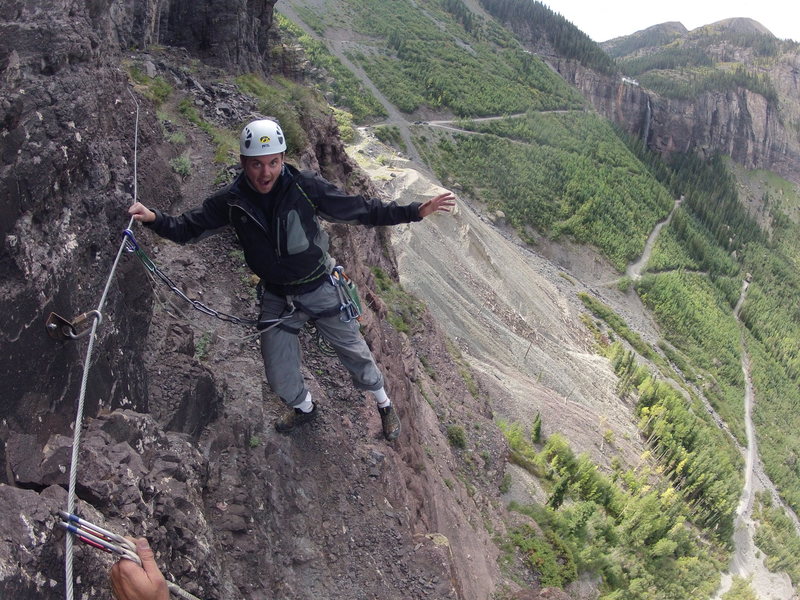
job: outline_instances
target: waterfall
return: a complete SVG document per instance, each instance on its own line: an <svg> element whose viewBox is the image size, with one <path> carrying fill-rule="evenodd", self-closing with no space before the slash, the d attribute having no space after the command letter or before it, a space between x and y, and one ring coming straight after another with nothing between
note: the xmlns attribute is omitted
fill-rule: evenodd
<svg viewBox="0 0 800 600"><path fill-rule="evenodd" d="M646 147L649 135L651 116L651 105L649 96L646 96L647 100L646 107L645 119L643 135L643 140Z"/></svg>

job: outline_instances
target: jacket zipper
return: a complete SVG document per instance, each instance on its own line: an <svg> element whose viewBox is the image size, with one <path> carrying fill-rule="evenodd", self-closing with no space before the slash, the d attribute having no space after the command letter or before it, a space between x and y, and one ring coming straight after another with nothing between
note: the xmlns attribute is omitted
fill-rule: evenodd
<svg viewBox="0 0 800 600"><path fill-rule="evenodd" d="M280 235L281 227L280 218L274 218L275 223L276 251L278 258L282 257L281 252L281 244Z"/></svg>
<svg viewBox="0 0 800 600"><path fill-rule="evenodd" d="M272 236L274 241L276 238L279 242L280 235L279 234L279 227L276 227L276 230L273 236L270 235L268 228L261 224L261 222L246 208L238 202L233 205L233 206L237 207L259 227L264 233L268 240ZM279 244L272 244L278 257L281 257L281 253Z"/></svg>
<svg viewBox="0 0 800 600"><path fill-rule="evenodd" d="M237 193L232 194L238 199L233 205L241 209L265 234L269 241L270 235L267 224L266 228L243 204L246 200ZM272 237L275 242L273 246L277 257L280 258L282 257L280 242L281 219L276 215L280 214L279 210L280 206L278 204L275 208L274 214L277 216L273 219L275 225L274 229L274 233Z"/></svg>

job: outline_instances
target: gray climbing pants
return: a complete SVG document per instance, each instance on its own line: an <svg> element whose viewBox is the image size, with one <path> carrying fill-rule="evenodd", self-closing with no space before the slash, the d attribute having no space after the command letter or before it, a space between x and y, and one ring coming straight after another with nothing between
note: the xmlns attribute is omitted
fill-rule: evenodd
<svg viewBox="0 0 800 600"><path fill-rule="evenodd" d="M332 284L325 282L317 289L291 298L296 307L295 312L280 324L261 333L261 350L267 379L271 389L289 406L296 406L304 400L308 392L301 371L301 350L297 334L309 319L314 318L319 332L334 348L340 361L349 372L356 388L373 392L383 387L384 380L371 352L360 332L356 319L346 323L341 320L341 312L337 311L331 316L318 316L329 314L340 306L339 296ZM287 298L278 296L265 291L262 298L260 321L267 323L289 313Z"/></svg>

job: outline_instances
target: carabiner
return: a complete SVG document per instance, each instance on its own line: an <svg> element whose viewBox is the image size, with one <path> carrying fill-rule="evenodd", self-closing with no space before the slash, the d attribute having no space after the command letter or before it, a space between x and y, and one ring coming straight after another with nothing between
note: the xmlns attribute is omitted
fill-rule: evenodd
<svg viewBox="0 0 800 600"><path fill-rule="evenodd" d="M125 247L128 252L135 252L139 250L139 246L132 231L129 229L124 229L123 233L125 237Z"/></svg>

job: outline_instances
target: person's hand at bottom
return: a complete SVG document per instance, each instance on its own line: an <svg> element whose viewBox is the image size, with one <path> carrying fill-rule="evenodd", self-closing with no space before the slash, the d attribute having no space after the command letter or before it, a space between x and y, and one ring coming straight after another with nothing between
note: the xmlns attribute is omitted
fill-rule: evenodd
<svg viewBox="0 0 800 600"><path fill-rule="evenodd" d="M125 559L119 560L111 569L110 578L113 595L118 600L169 600L169 592L165 578L156 564L153 552L145 538L139 538L134 541L138 555L142 562L141 567L131 560Z"/></svg>

